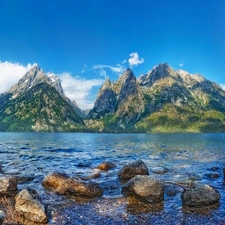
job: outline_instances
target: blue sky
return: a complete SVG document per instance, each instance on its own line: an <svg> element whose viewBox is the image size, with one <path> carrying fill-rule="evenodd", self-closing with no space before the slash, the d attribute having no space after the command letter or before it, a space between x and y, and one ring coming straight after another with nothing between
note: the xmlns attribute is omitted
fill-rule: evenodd
<svg viewBox="0 0 225 225"><path fill-rule="evenodd" d="M186 70L191 73L200 73L208 79L224 85L225 83L225 0L219 0L138 0L63 0L32 0L0 0L0 59L1 63L0 70L1 76L1 68L5 68L10 65L12 70L14 64L29 69L29 64L38 63L45 72L52 72L62 77L75 86L85 89L83 96L79 95L79 89L75 88L72 94L72 86L64 88L70 89L70 93L81 105L83 100L87 106L91 105L99 88L106 76L115 81L118 77L122 69L131 66L136 76L147 72L155 65L161 62L168 62L172 68ZM11 76L18 77L11 72L4 74L0 81L4 83L8 79L13 80Z"/></svg>

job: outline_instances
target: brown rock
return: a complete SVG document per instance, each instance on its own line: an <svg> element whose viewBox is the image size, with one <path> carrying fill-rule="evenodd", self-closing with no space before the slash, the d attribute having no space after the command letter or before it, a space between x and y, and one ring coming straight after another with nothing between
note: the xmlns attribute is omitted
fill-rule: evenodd
<svg viewBox="0 0 225 225"><path fill-rule="evenodd" d="M94 197L100 196L104 193L102 189L97 183L84 181L77 177L70 178L70 177L64 174L60 174L56 172L55 171L54 173L47 175L42 182L43 186L47 188L49 188L53 191L60 194L81 196Z"/></svg>
<svg viewBox="0 0 225 225"><path fill-rule="evenodd" d="M0 177L0 196L15 196L18 189L17 188L17 182L15 177L9 176L3 176L5 177Z"/></svg>
<svg viewBox="0 0 225 225"><path fill-rule="evenodd" d="M33 221L39 223L47 223L48 219L45 212L45 206L38 195L36 191L31 189L24 189L17 194L15 198L15 209L18 214L31 221Z"/></svg>
<svg viewBox="0 0 225 225"><path fill-rule="evenodd" d="M111 169L115 167L115 164L111 162L105 161L106 162L102 162L97 168L101 170L106 170L106 171Z"/></svg>
<svg viewBox="0 0 225 225"><path fill-rule="evenodd" d="M145 163L141 160L137 160L133 162L128 164L128 165L123 166L118 173L119 178L124 179L129 179L136 176L137 175L149 175L149 171Z"/></svg>

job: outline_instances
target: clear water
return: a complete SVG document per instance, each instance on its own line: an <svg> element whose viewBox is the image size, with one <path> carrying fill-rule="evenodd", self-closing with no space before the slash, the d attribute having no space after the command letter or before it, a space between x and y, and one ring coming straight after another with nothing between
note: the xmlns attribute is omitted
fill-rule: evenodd
<svg viewBox="0 0 225 225"><path fill-rule="evenodd" d="M43 200L48 206L48 212L50 216L50 224L171 224L225 224L225 186L223 183L223 169L225 166L225 134L160 134L155 135L145 134L97 134L75 133L0 133L0 165L2 165L4 174L11 174L20 178L19 189L28 187L36 189ZM203 212L186 212L182 207L182 203L180 197L182 190L177 187L178 190L176 196L170 197L166 195L163 205L156 209L141 205L133 207L130 200L123 197L120 190L122 185L118 179L117 172L123 165L137 159L142 159L147 165L151 174L151 168L160 166L168 168L168 172L163 175L154 175L163 181L183 184L187 184L191 182L200 183L207 183L217 188L221 195L220 206ZM101 198L89 200L72 199L57 195L46 190L42 187L41 182L45 175L53 171L63 171L72 176L86 176L92 173L95 168L103 161L110 161L116 164L116 168L106 173L102 172L101 177L94 180L100 184L104 190L104 194ZM208 178L206 174L215 172L219 174L219 178ZM212 171L212 167L218 167L217 171ZM87 216L87 211L92 212Z"/></svg>

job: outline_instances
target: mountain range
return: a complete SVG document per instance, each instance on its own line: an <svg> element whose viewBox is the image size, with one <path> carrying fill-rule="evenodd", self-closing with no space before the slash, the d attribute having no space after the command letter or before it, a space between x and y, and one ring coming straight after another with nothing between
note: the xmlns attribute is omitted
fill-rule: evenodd
<svg viewBox="0 0 225 225"><path fill-rule="evenodd" d="M225 132L225 92L220 86L198 74L190 74L183 70L174 71L167 63L161 63L145 74L137 78L131 69L126 69L115 83L107 79L101 88L97 96L94 106L87 114L78 107L76 103L65 96L60 80L57 76L51 73L45 74L38 65L29 70L18 82L6 92L0 95L0 131L52 131L63 132L67 131L92 132L145 132L149 133L176 132Z"/></svg>

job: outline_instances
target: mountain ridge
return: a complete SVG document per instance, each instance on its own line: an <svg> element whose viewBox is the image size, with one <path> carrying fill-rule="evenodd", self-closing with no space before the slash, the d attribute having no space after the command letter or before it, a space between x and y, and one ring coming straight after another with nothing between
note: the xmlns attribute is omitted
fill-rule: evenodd
<svg viewBox="0 0 225 225"><path fill-rule="evenodd" d="M189 74L187 71L181 70L174 71L167 63L160 63L144 74L137 78L129 67L120 76L117 81L113 82L107 78L99 91L93 108L89 111L87 116L77 105L77 104L65 96L60 79L52 73L45 73L37 64L32 68L14 85L6 92L0 95L0 131L55 131L59 132L70 131L101 132L143 132L147 133L176 132L220 132L225 131L225 92L219 85L206 79L202 76L198 74Z"/></svg>

